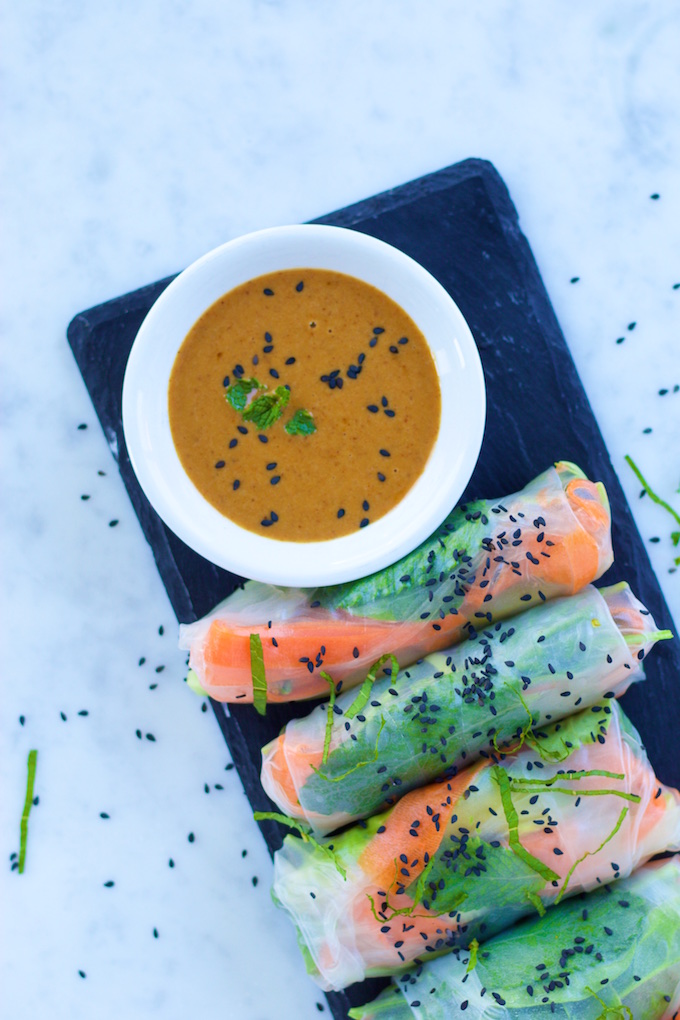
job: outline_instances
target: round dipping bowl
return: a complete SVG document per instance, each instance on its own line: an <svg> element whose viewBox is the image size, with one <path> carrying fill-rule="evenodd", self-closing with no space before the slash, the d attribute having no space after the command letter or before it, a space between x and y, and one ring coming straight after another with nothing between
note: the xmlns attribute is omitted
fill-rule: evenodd
<svg viewBox="0 0 680 1020"><path fill-rule="evenodd" d="M397 249L362 232L330 226L296 225L261 230L232 240L195 261L171 283L152 306L135 339L127 365L123 389L123 427L131 463L146 497L167 526L190 547L213 563L243 577L286 586L314 587L356 579L389 565L412 550L438 527L460 498L476 464L483 437L486 408L484 378L476 345L465 319L447 292L423 267ZM215 509L196 488L184 470L173 443L168 413L168 385L175 358L189 330L207 309L224 294L251 279L277 270L294 269L325 269L356 277L384 292L405 310L428 340L440 383L442 408L438 434L422 474L398 504L384 516L352 534L322 542L288 542L242 528Z"/></svg>

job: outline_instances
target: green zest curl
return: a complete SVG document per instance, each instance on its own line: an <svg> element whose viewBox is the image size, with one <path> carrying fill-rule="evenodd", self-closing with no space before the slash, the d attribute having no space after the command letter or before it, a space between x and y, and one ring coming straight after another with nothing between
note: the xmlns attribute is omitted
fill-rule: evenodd
<svg viewBox="0 0 680 1020"><path fill-rule="evenodd" d="M330 858L343 880L347 880L346 870L341 865L338 860L336 855L330 847L318 842L297 820L278 812L262 812L256 811L253 815L254 820L258 821L267 820L275 821L297 832L304 842L308 842L317 850Z"/></svg>
<svg viewBox="0 0 680 1020"><path fill-rule="evenodd" d="M266 715L267 695L267 684L264 664L262 643L259 634L250 634L250 655L253 692L253 703L255 708L260 715Z"/></svg>
<svg viewBox="0 0 680 1020"><path fill-rule="evenodd" d="M25 864L28 829L28 819L33 801L35 776L38 751L34 749L29 752L28 759L28 769L26 795L20 825L20 848L18 862L18 873L23 873Z"/></svg>

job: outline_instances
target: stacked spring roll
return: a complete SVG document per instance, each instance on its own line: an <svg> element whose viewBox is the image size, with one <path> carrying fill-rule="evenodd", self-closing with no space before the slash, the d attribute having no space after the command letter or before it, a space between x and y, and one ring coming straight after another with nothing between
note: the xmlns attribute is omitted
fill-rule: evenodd
<svg viewBox="0 0 680 1020"><path fill-rule="evenodd" d="M372 664L388 649L404 667L431 651L448 647L482 628L547 599L574 593L603 574L612 562L609 505L603 485L589 481L576 466L562 461L515 494L499 500L480 500L455 509L430 538L395 564L359 581L314 590L284 589L250 581L199 622L180 627L180 647L190 652L191 675L203 691L218 701L254 701L252 636L260 642L267 701L291 701L328 694L324 671L349 688L363 679Z"/></svg>
<svg viewBox="0 0 680 1020"><path fill-rule="evenodd" d="M349 1011L351 1020L450 1020L464 1011L469 1020L551 1020L555 1017L571 1020L677 1020L680 1016L680 857L647 865L630 878L560 905L543 918L524 921L513 929L489 940L476 953L440 958L405 975L372 1003Z"/></svg>
<svg viewBox="0 0 680 1020"><path fill-rule="evenodd" d="M643 678L642 660L656 639L672 634L658 631L651 616L625 583L600 590L590 586L575 595L539 605L520 616L479 630L475 637L454 648L432 654L398 675L391 665L390 675L368 680L359 693L350 689L331 704L318 706L305 718L290 721L283 732L263 750L262 785L273 801L289 816L306 821L316 834L326 834L347 823L385 809L410 790L443 774L450 776L482 755L522 740L532 728L560 719L605 697L620 696L632 681Z"/></svg>
<svg viewBox="0 0 680 1020"><path fill-rule="evenodd" d="M392 808L321 843L288 835L275 857L273 897L295 922L310 974L325 989L339 989L371 975L393 974L413 962L469 945L472 939L485 939L535 910L541 912L564 897L625 876L654 854L667 849L680 849L680 794L658 783L636 732L616 701L607 701L535 733L536 744L506 756L491 755L452 778L410 792Z"/></svg>

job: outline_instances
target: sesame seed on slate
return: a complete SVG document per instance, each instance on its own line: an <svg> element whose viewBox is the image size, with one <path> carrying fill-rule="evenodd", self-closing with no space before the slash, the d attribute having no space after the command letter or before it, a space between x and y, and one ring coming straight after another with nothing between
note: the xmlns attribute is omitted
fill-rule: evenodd
<svg viewBox="0 0 680 1020"><path fill-rule="evenodd" d="M581 277L575 276L570 279L570 283L573 284L579 282L580 278Z"/></svg>
<svg viewBox="0 0 680 1020"><path fill-rule="evenodd" d="M141 657L138 662L138 666L142 667L141 666L146 662L146 658L145 657Z"/></svg>
<svg viewBox="0 0 680 1020"><path fill-rule="evenodd" d="M155 742L156 740L155 736L151 733L147 733L146 735L146 739L151 742Z"/></svg>
<svg viewBox="0 0 680 1020"><path fill-rule="evenodd" d="M654 200L658 200L660 198L660 194L658 193L654 193L650 195L650 199Z"/></svg>
<svg viewBox="0 0 680 1020"><path fill-rule="evenodd" d="M82 423L77 426L78 430L84 430L88 428L87 424L83 423Z"/></svg>
<svg viewBox="0 0 680 1020"><path fill-rule="evenodd" d="M175 863L173 859L171 857L168 861L168 865L170 868L174 868L175 867Z"/></svg>
<svg viewBox="0 0 680 1020"><path fill-rule="evenodd" d="M138 739L142 739L142 733L140 729L137 729L135 732Z"/></svg>
<svg viewBox="0 0 680 1020"><path fill-rule="evenodd" d="M157 928L154 928L153 931L153 937L157 939L158 939L159 935Z"/></svg>
<svg viewBox="0 0 680 1020"><path fill-rule="evenodd" d="M635 328L637 324L635 321L629 323L627 327L628 331L633 331Z"/></svg>
<svg viewBox="0 0 680 1020"><path fill-rule="evenodd" d="M62 710L60 713L61 718L63 721L67 721L67 717L65 713Z"/></svg>
<svg viewBox="0 0 680 1020"><path fill-rule="evenodd" d="M105 820L110 818L110 815L106 812L100 812L100 818L105 819Z"/></svg>
<svg viewBox="0 0 680 1020"><path fill-rule="evenodd" d="M78 713L79 716L87 716L89 715L89 711L87 710L80 710Z"/></svg>
<svg viewBox="0 0 680 1020"><path fill-rule="evenodd" d="M86 501L90 499L91 498L90 495L84 494L80 497L82 501Z"/></svg>
<svg viewBox="0 0 680 1020"><path fill-rule="evenodd" d="M87 978L86 977L86 972L83 972L85 971L79 969L78 972L79 976L83 979Z"/></svg>
<svg viewBox="0 0 680 1020"><path fill-rule="evenodd" d="M322 1003L318 1002L316 1002L316 1007L319 1012L324 1012L324 1007Z"/></svg>
<svg viewBox="0 0 680 1020"><path fill-rule="evenodd" d="M21 726L24 726L25 722L25 717L24 715L20 715L19 720Z"/></svg>

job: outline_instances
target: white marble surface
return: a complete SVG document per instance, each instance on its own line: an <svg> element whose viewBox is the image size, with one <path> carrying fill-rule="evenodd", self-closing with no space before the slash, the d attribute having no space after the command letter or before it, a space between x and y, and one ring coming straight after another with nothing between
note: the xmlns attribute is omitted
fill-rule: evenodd
<svg viewBox="0 0 680 1020"><path fill-rule="evenodd" d="M0 1012L13 1020L119 1018L290 1020L315 1016L324 999L304 974L291 929L269 901L270 862L214 719L183 685L184 657L176 648L173 614L64 337L73 313L180 269L208 249L251 228L308 219L472 155L492 160L509 187L640 528L659 579L680 625L680 572L672 569L671 518L648 500L638 500L639 485L622 460L630 452L659 493L680 509L680 300L680 72L680 12L674 0L600 0L596 3L417 0L271 0L120 0L118 4L29 0L3 7L2 288L2 798L0 802L2 931ZM40 750L25 874L10 871L9 854L17 850L29 748Z"/></svg>

